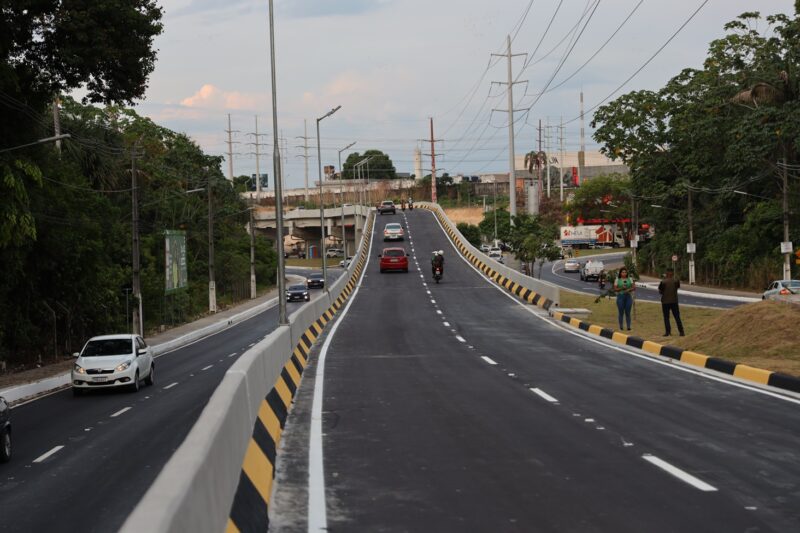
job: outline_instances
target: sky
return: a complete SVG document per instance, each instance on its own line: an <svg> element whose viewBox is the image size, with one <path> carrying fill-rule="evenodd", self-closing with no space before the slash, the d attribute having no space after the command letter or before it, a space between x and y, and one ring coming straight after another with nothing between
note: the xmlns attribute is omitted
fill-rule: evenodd
<svg viewBox="0 0 800 533"><path fill-rule="evenodd" d="M338 151L355 141L352 151L379 149L389 154L399 172L413 172L413 152L416 147L429 154L429 118L433 118L438 168L455 175L508 171L508 124L506 87L491 82L508 80L508 60L490 54L506 52L507 35L513 36L512 48L513 62L515 121L516 154L537 149L538 121L555 126L563 116L565 151L579 147L579 95L583 89L586 111L586 150L598 149L591 137L591 108L632 90L658 89L685 67L701 67L710 41L724 35L724 24L745 11L760 10L763 15L793 11L791 0L670 0L493 0L275 0L278 129L284 151L286 187L301 187L305 179L303 136L308 136L309 182L317 177L316 119L340 104L341 110L320 122L322 164L338 166ZM258 116L261 172L272 174L272 108L267 0L164 0L164 32L155 42L159 57L144 100L137 105L138 111L162 125L189 135L209 154L227 155L227 115L231 115L234 175L255 173L255 121ZM618 91L614 92L655 54L702 4L702 8L659 54ZM430 169L430 157L423 157L423 168ZM551 128L554 146L558 130Z"/></svg>

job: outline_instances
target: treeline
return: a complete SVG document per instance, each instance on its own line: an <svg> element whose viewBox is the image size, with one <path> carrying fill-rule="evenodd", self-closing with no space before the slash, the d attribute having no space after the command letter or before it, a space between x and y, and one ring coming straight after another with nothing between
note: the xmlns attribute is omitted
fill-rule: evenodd
<svg viewBox="0 0 800 533"><path fill-rule="evenodd" d="M250 239L246 230L249 209L220 171L220 158L206 155L186 136L161 127L127 109L112 107L101 109L66 100L61 113L62 129L73 137L63 142L60 154L52 145L38 147L5 164L28 168L30 178L26 186L31 230L0 249L4 275L0 279L0 359L21 364L75 351L88 336L130 330L130 312L135 304L130 295L132 255L132 168L135 164L138 182L141 252L141 272L145 325L147 330L188 320L208 310L208 195L211 190L215 249L215 273L218 300L221 305L249 297ZM165 291L165 229L186 231L188 287L167 295ZM271 242L259 237L256 241L256 276L261 288L274 284L277 260Z"/></svg>
<svg viewBox="0 0 800 533"><path fill-rule="evenodd" d="M800 17L779 14L762 18L759 13L746 13L724 27L728 34L710 44L706 60L701 69L685 69L658 91L632 91L599 108L594 116L595 137L608 157L621 160L631 168L631 184L625 194L637 204L640 221L655 224L657 236L640 250L639 259L642 270L658 272L670 264L673 253L679 256L683 278L687 278L690 203L699 283L762 289L768 281L781 276L780 242L784 241L782 204L785 182L788 204L789 241L800 241L800 218L797 213L800 170Z"/></svg>
<svg viewBox="0 0 800 533"><path fill-rule="evenodd" d="M132 165L137 166L141 246L141 272L145 325L147 329L188 319L207 309L208 257L208 191L213 197L216 278L220 303L249 294L249 238L246 232L247 208L219 171L219 158L206 155L187 136L162 128L126 107L144 96L157 55L152 41L163 30L161 9L155 0L98 0L90 3L40 2L5 3L0 15L0 231L0 368L26 365L75 351L88 336L129 330L129 310L136 304L130 297L132 254ZM165 297L164 230L185 230L187 239L188 288ZM269 242L257 241L257 278L262 286L274 282L276 258ZM45 139L54 135L54 102L61 94L60 132L72 136L58 145ZM79 89L84 96L82 104L63 97Z"/></svg>

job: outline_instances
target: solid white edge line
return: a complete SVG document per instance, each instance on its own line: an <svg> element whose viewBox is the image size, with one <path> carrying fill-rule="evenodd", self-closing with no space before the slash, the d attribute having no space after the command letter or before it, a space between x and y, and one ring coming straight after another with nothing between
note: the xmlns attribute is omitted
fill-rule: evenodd
<svg viewBox="0 0 800 533"><path fill-rule="evenodd" d="M731 380L680 364L672 360L663 360L656 357L635 352L620 346L593 338L590 333L585 333L581 330L575 330L571 327L550 317L537 314L532 307L524 303L505 291L505 289L497 285L472 264L462 255L448 236L441 223L432 211L428 211L445 234L445 237L460 258L481 277L502 294L519 305L533 316L554 328L582 339L616 351L634 356L650 363L659 364L674 370L683 372L731 386L747 390L799 405L800 400L780 393L751 386L747 384Z"/></svg>
<svg viewBox="0 0 800 533"><path fill-rule="evenodd" d="M481 356L482 359L487 363L491 365L497 365L497 362L487 356Z"/></svg>
<svg viewBox="0 0 800 533"><path fill-rule="evenodd" d="M116 412L109 416L112 418L119 416L124 413L132 409L132 407L128 406Z"/></svg>
<svg viewBox="0 0 800 533"><path fill-rule="evenodd" d="M42 462L65 447L64 445L58 445L53 448L47 452L43 454L37 458L33 460L33 463L38 463Z"/></svg>
<svg viewBox="0 0 800 533"><path fill-rule="evenodd" d="M551 403L559 403L557 399L538 388L530 388L530 390L545 400Z"/></svg>
<svg viewBox="0 0 800 533"><path fill-rule="evenodd" d="M323 344L318 357L315 379L311 415L309 441L308 507L308 520L307 531L316 533L322 531L328 531L327 518L323 454L322 427L323 387L326 357L330 345L339 326L347 314L359 291L365 275L368 269L364 268L356 286L341 314L337 318ZM366 257L370 258L375 234L375 226L373 223L373 231Z"/></svg>
<svg viewBox="0 0 800 533"><path fill-rule="evenodd" d="M655 456L648 454L643 454L642 458L652 464L684 482L704 492L714 492L718 490L717 488L684 471L665 461Z"/></svg>
<svg viewBox="0 0 800 533"><path fill-rule="evenodd" d="M174 382L164 387L163 386L163 390L167 390L178 385L178 382Z"/></svg>

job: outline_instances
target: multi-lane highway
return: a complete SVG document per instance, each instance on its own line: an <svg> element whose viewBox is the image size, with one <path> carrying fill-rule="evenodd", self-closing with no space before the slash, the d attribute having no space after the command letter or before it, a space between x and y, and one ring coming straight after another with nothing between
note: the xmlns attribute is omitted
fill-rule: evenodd
<svg viewBox="0 0 800 533"><path fill-rule="evenodd" d="M156 359L156 384L136 392L101 391L75 398L68 389L13 409L14 455L11 463L0 465L0 531L31 532L45 531L106 532L117 530L147 490L163 466L184 439L226 371L239 356L277 326L277 307L273 307L248 320ZM342 273L341 269L331 269L329 281ZM301 304L289 303L290 313ZM289 270L301 276L303 271Z"/></svg>
<svg viewBox="0 0 800 533"><path fill-rule="evenodd" d="M715 377L590 339L551 321L538 310L521 304L493 285L458 256L430 212L419 211L377 218L370 261L356 296L315 348L287 424L278 459L276 488L270 510L272 531L490 531L800 531L800 400ZM380 275L376 257L384 222L407 222L411 272ZM446 250L444 281L438 285L431 282L429 255L435 249ZM311 416L315 401L321 416Z"/></svg>
<svg viewBox="0 0 800 533"><path fill-rule="evenodd" d="M564 273L564 260L543 264L541 279L571 290L599 295L607 291L600 290L597 282L587 282L581 281L578 273ZM680 299L681 304L718 308L731 308L743 304L743 301L727 300L682 293ZM636 292L636 298L647 301L660 302L660 295L655 288L639 287ZM608 253L596 258L608 264L617 266L622 265L624 253ZM579 258L580 263L593 258L590 256Z"/></svg>

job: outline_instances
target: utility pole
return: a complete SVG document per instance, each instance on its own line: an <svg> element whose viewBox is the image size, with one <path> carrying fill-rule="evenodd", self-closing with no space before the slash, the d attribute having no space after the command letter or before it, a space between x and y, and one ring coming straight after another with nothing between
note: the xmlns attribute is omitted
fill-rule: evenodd
<svg viewBox="0 0 800 533"><path fill-rule="evenodd" d="M273 143L273 162L275 186L277 243L278 265L277 279L279 296L278 300L279 306L279 326L288 326L287 310L285 294L286 289L285 270L284 245L283 201L282 194L280 151L278 136L276 75L275 52L274 11L274 0L269 0L269 31L272 105Z"/></svg>
<svg viewBox="0 0 800 533"><path fill-rule="evenodd" d="M582 184L585 177L585 145L584 122L584 97L582 89L580 95L580 150L578 154L578 185Z"/></svg>
<svg viewBox="0 0 800 533"><path fill-rule="evenodd" d="M234 132L238 132L238 130L231 130L231 115L229 114L227 115L228 121L228 129L224 131L226 131L228 138L227 142L228 148L228 180L233 181L233 145L238 143L232 140L232 135Z"/></svg>
<svg viewBox="0 0 800 533"><path fill-rule="evenodd" d="M214 262L214 239L213 230L214 224L212 195L211 174L207 168L206 170L208 193L208 249L209 261L208 265L209 269L209 312L213 313L217 313Z"/></svg>
<svg viewBox="0 0 800 533"><path fill-rule="evenodd" d="M786 150L784 149L782 180L783 184L782 191L783 228L784 238L781 246L784 253L783 279L787 280L791 279L791 257L793 249L793 245L790 241L789 232L789 216L788 193L788 168L787 170L788 161L786 157Z"/></svg>
<svg viewBox="0 0 800 533"><path fill-rule="evenodd" d="M559 172L560 200L563 205L564 199L564 191L563 174L564 152L564 134L563 115L560 120L559 133L560 150L559 157Z"/></svg>
<svg viewBox="0 0 800 533"><path fill-rule="evenodd" d="M357 143L354 141L344 148L338 151L338 158L340 178L340 195L341 217L342 234L343 252L345 260L348 256L347 251L346 230L345 223L344 202L345 203L343 183L344 181L344 175L341 160L341 153L351 148ZM355 234L354 236L354 243L355 241Z"/></svg>
<svg viewBox="0 0 800 533"><path fill-rule="evenodd" d="M546 121L545 132L545 163L546 169L547 191L547 196L549 200L551 193L550 161L549 163L550 155L550 141L551 137L550 133L549 116Z"/></svg>
<svg viewBox="0 0 800 533"><path fill-rule="evenodd" d="M304 201L308 203L309 191L309 184L308 161L309 157L308 152L308 141L310 138L307 134L307 121L308 120L304 119L304 135L295 137L296 138L303 139L303 146L297 146L298 149L302 147L304 151L303 155L296 156L304 158L304 174L305 178L304 187L305 185L304 194Z"/></svg>
<svg viewBox="0 0 800 533"><path fill-rule="evenodd" d="M250 298L255 299L257 295L255 264L255 227L253 210L254 212L254 206L250 206L249 211L250 247Z"/></svg>
<svg viewBox="0 0 800 533"><path fill-rule="evenodd" d="M140 250L139 227L138 192L138 184L136 164L137 151L140 139L135 142L131 152L132 208L132 286L134 300L133 323L133 331L144 338L143 319L143 307L141 290L140 269Z"/></svg>
<svg viewBox="0 0 800 533"><path fill-rule="evenodd" d="M60 115L60 97L56 96L53 103L54 136L58 138L61 134ZM61 141L56 139L55 145L58 153L61 154Z"/></svg>
<svg viewBox="0 0 800 533"><path fill-rule="evenodd" d="M689 242L687 245L687 250L690 256L689 267L689 281L690 285L695 285L695 254L696 248L693 237L693 214L692 193L691 184L688 185L688 222Z"/></svg>
<svg viewBox="0 0 800 533"><path fill-rule="evenodd" d="M437 141L434 136L433 118L429 117L430 126L431 164L431 199L432 203L438 203L437 194L436 171L436 162L435 145Z"/></svg>
<svg viewBox="0 0 800 533"><path fill-rule="evenodd" d="M512 60L514 56L520 56L526 54L512 54L511 47L511 39L509 34L507 37L507 52L504 54L492 54L492 56L507 57L507 82L492 82L501 85L507 85L507 103L508 123L509 145L509 210L511 218L511 223L513 226L513 217L517 214L516 195L515 151L514 113L513 86L517 83L523 83L518 81L514 81L512 71Z"/></svg>
<svg viewBox="0 0 800 533"><path fill-rule="evenodd" d="M542 154L542 122L540 118L538 121L538 152L536 160L537 180L537 187L536 191L539 198L536 199L537 211L538 214L538 209L539 201L541 197L542 186L542 162L538 154Z"/></svg>
<svg viewBox="0 0 800 533"><path fill-rule="evenodd" d="M254 154L256 158L256 186L257 198L262 191L261 175L260 170L260 145L261 147L260 137L264 135L258 133L258 117L256 114L255 119L255 132L247 135L254 135L254 143L248 143L254 145L255 149Z"/></svg>

